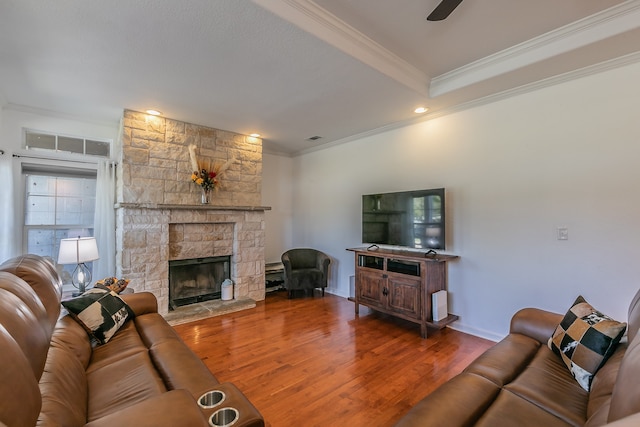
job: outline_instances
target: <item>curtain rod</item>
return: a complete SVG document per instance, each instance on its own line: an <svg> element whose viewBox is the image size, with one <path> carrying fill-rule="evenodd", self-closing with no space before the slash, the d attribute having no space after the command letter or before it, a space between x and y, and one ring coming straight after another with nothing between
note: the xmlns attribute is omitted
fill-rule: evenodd
<svg viewBox="0 0 640 427"><path fill-rule="evenodd" d="M69 159L50 158L46 157L34 156L24 155L12 154L12 157L17 158L22 158L42 160L48 160L68 162L76 163L89 164L97 164L98 162L94 162ZM117 166L117 162L109 160L108 161L111 166ZM4 151L0 150L1 152L0 154L4 154Z"/></svg>

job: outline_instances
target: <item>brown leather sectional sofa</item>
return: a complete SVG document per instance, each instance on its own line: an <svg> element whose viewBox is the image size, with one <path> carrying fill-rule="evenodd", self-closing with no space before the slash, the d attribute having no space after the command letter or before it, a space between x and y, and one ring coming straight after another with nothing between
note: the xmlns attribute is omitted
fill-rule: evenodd
<svg viewBox="0 0 640 427"><path fill-rule="evenodd" d="M561 359L548 348L547 342L562 319L563 315L530 308L519 311L512 319L509 335L483 354L460 374L441 386L417 404L397 423L395 427L430 427L481 426L494 427L507 426L528 427L582 426L635 427L640 426L640 337L637 332L640 327L640 290L631 302L628 314L627 341L623 338L613 354L595 374L588 392L579 385Z"/></svg>
<svg viewBox="0 0 640 427"><path fill-rule="evenodd" d="M62 284L53 266L43 258L31 254L7 260L0 267L0 425L12 427L41 426L206 426L216 408L201 408L197 399L206 391L224 389L227 400L221 403L236 408L241 415L235 426L265 426L262 416L232 384L219 382L203 363L183 342L157 311L156 298L150 293L135 293L121 296L135 313L135 318L126 322L106 344L92 347L86 330L69 315L61 315Z"/></svg>

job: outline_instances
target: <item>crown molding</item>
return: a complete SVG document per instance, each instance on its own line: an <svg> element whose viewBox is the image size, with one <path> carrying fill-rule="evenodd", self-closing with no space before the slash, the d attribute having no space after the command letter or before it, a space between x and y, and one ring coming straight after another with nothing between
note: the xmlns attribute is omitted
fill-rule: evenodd
<svg viewBox="0 0 640 427"><path fill-rule="evenodd" d="M462 88L527 66L600 41L640 27L640 0L630 0L593 15L504 50L468 64L452 71L433 78L431 82L429 93L433 98Z"/></svg>
<svg viewBox="0 0 640 427"><path fill-rule="evenodd" d="M71 114L35 107L11 103L7 103L1 108L6 111L13 111L26 113L49 117L81 122L96 125L108 127L118 127L120 120L120 118L113 120L102 120L89 117Z"/></svg>
<svg viewBox="0 0 640 427"><path fill-rule="evenodd" d="M417 68L355 29L340 19L310 0L253 0L253 2L336 48L407 87L421 94L428 96L430 77Z"/></svg>
<svg viewBox="0 0 640 427"><path fill-rule="evenodd" d="M449 115L514 97L581 78L634 64L640 63L640 51L613 59L554 76L513 88L497 93L475 99L421 115L410 119L389 124L381 127L326 143L318 147L314 147L291 154L291 158L300 156L371 136Z"/></svg>
<svg viewBox="0 0 640 427"><path fill-rule="evenodd" d="M499 101L542 89L568 82L585 77L630 65L640 62L640 51L599 63L546 78L469 101L425 115L421 121L434 119L443 116Z"/></svg>
<svg viewBox="0 0 640 427"><path fill-rule="evenodd" d="M286 151L275 148L271 146L272 144L267 140L263 140L262 154L265 155L264 154L283 157L291 157L294 155L290 152Z"/></svg>

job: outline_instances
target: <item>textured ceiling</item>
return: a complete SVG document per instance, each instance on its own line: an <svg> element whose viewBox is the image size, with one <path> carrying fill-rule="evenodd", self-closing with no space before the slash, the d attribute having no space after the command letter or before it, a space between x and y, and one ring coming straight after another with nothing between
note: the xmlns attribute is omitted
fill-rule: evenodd
<svg viewBox="0 0 640 427"><path fill-rule="evenodd" d="M465 0L446 21L428 23L425 19L438 0L397 0L390 2L363 0L196 0L185 2L142 0L114 0L106 2L79 0L0 0L0 99L7 108L30 108L116 123L125 109L143 110L154 107L168 117L246 134L257 132L263 135L265 150L292 155L383 128L415 121L414 107L428 105L432 117L515 88L640 51L640 0L540 0L533 2L506 0ZM317 135L323 137L315 142L307 139Z"/></svg>

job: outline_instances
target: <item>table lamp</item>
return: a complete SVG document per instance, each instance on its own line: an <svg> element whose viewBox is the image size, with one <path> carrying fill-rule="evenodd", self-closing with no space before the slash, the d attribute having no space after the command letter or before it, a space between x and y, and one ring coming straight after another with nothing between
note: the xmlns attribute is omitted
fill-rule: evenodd
<svg viewBox="0 0 640 427"><path fill-rule="evenodd" d="M91 272L85 264L85 262L96 261L99 257L96 240L94 237L79 237L71 238L61 239L58 258L58 264L75 264L77 265L72 275L72 283L79 291L72 296L78 296L85 292L87 285L91 283L92 277Z"/></svg>

